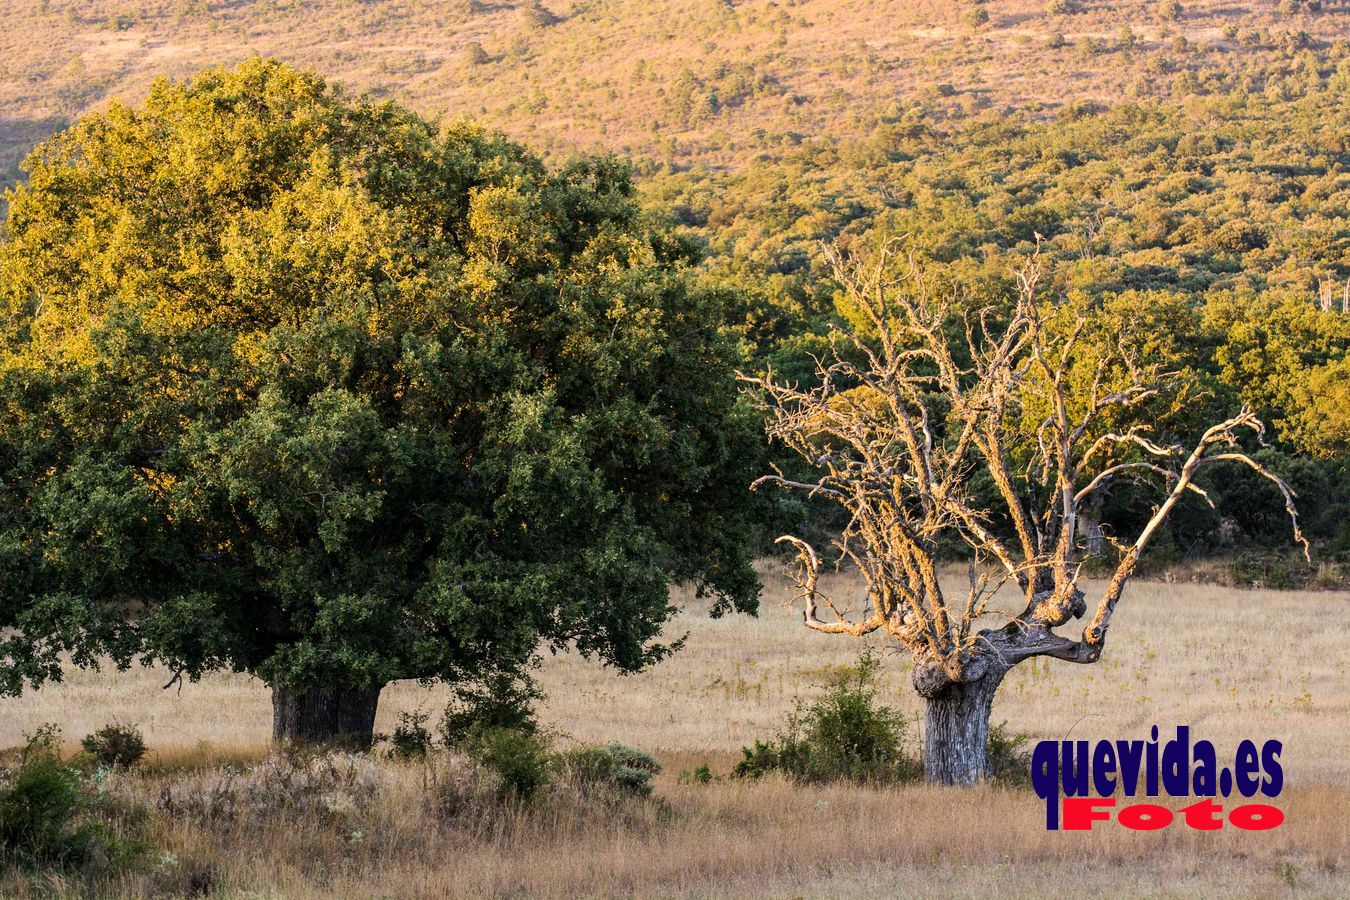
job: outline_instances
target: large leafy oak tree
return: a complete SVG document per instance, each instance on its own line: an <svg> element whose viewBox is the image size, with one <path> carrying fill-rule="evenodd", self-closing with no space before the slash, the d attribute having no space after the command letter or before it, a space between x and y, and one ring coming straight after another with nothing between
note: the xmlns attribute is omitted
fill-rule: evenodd
<svg viewBox="0 0 1350 900"><path fill-rule="evenodd" d="M739 404L718 297L692 288L685 272L693 249L644 217L623 164L588 158L551 171L522 147L466 124L441 128L393 104L351 99L313 75L257 59L180 84L156 83L144 104L86 117L33 153L28 184L12 192L0 267L4 343L0 388L0 691L60 678L62 664L160 662L189 679L220 667L257 674L272 686L277 738L370 737L380 687L395 679L472 679L524 667L541 647L570 648L633 671L670 652L657 638L670 613L668 583L687 579L714 596L713 611L752 609L758 596L740 505L760 451L754 415Z"/></svg>

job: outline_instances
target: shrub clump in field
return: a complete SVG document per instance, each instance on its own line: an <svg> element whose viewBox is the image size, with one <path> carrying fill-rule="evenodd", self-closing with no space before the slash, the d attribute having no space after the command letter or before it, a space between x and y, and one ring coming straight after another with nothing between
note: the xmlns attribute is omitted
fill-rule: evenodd
<svg viewBox="0 0 1350 900"><path fill-rule="evenodd" d="M1280 590L1286 590L1304 586L1308 580L1308 576L1313 570L1311 566L1302 565L1300 561L1291 561L1286 555L1257 549L1245 551L1237 556L1230 565L1230 576L1236 584Z"/></svg>
<svg viewBox="0 0 1350 900"><path fill-rule="evenodd" d="M459 748L474 761L496 773L500 780L500 792L503 798L528 800L550 780L549 765L549 745L547 739L538 734L502 727L483 727L475 729L459 744Z"/></svg>
<svg viewBox="0 0 1350 900"><path fill-rule="evenodd" d="M491 673L478 682L462 684L456 688L456 697L447 707L441 722L441 736L447 749L460 752L495 775L501 797L527 801L550 780L551 745L548 736L540 732L533 705L544 696L527 676L513 671Z"/></svg>
<svg viewBox="0 0 1350 900"><path fill-rule="evenodd" d="M880 660L869 649L852 666L844 667L827 687L823 696L808 705L800 700L777 737L742 750L744 757L733 770L735 777L756 778L770 772L780 772L796 780L820 782L846 780L861 783L897 782L918 778L922 768L903 749L907 723L902 713L877 703L876 678Z"/></svg>
<svg viewBox="0 0 1350 900"><path fill-rule="evenodd" d="M661 771L661 766L648 753L620 744L613 744L606 747L583 747L570 749L557 754L553 765L562 775L582 789L609 790L617 794L642 798L649 797L652 791L651 778Z"/></svg>
<svg viewBox="0 0 1350 900"><path fill-rule="evenodd" d="M169 815L210 823L310 818L344 818L366 807L382 793L392 775L370 757L346 752L330 752L311 755L276 755L241 771L229 766L181 776L162 787L158 807Z"/></svg>
<svg viewBox="0 0 1350 900"><path fill-rule="evenodd" d="M425 726L430 714L419 710L401 712L393 733L385 739L389 744L388 755L392 758L405 760L426 757L432 748L433 739L429 730Z"/></svg>
<svg viewBox="0 0 1350 900"><path fill-rule="evenodd" d="M878 703L875 684L879 661L873 652L865 651L858 662L839 671L818 700L808 705L800 700L776 738L742 748L743 758L733 769L733 777L754 779L775 771L799 781L823 782L847 780L857 783L895 783L919 780L923 775L922 761L904 751L907 722L902 713ZM995 782L1019 788L1030 784L1030 754L1024 749L1029 735L1010 731L1006 722L991 728L988 741L989 778Z"/></svg>
<svg viewBox="0 0 1350 900"><path fill-rule="evenodd" d="M992 781L1014 787L1031 787L1031 763L1030 752L1024 749L1030 737L1026 733L1010 731L1006 722L990 728L988 743L988 765L989 777Z"/></svg>
<svg viewBox="0 0 1350 900"><path fill-rule="evenodd" d="M129 768L137 764L146 754L148 750L141 733L136 726L115 723L107 725L83 738L81 742L82 747L99 765L110 768Z"/></svg>
<svg viewBox="0 0 1350 900"><path fill-rule="evenodd" d="M131 864L146 850L140 834L144 816L139 808L120 802L103 790L103 777L88 777L76 766L63 762L60 753L60 731L54 726L46 725L30 736L15 765L0 769L0 869L10 865L25 867L79 868L96 871L120 868Z"/></svg>
<svg viewBox="0 0 1350 900"><path fill-rule="evenodd" d="M678 782L682 784L689 784L704 785L711 784L714 779L710 766L705 763L699 765L692 770L685 770L681 772L678 778Z"/></svg>
<svg viewBox="0 0 1350 900"><path fill-rule="evenodd" d="M527 734L507 729L481 729L450 751L427 757L426 791L440 819L447 825L481 834L526 818L553 828L570 828L597 815L639 827L663 814L664 805L651 799L653 777L662 768L648 753L618 744L553 750L548 733Z"/></svg>
<svg viewBox="0 0 1350 900"><path fill-rule="evenodd" d="M529 735L538 733L538 723L534 710L535 705L544 695L527 675L505 671L491 674L478 682L466 683L456 686L454 700L447 706L441 724L441 735L446 747L460 746L472 733L487 729L505 729Z"/></svg>

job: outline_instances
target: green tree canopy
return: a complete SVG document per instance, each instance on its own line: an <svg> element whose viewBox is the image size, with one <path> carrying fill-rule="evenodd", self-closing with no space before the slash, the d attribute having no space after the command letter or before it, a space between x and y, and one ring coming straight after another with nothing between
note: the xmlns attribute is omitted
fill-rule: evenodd
<svg viewBox="0 0 1350 900"><path fill-rule="evenodd" d="M0 251L4 341L0 380L0 591L0 689L8 693L58 677L65 652L78 663L159 661L192 677L220 667L256 673L277 688L374 690L395 678L466 679L526 664L543 642L635 671L670 651L657 637L670 615L669 580L690 580L714 597L713 610L753 610L757 593L740 506L760 454L756 420L738 402L721 295L695 289L686 274L693 250L642 215L625 165L610 159L582 159L553 172L522 147L463 123L441 128L393 104L351 99L313 75L257 59L180 84L157 82L143 106L88 116L34 151L28 185L11 192L7 235Z"/></svg>
<svg viewBox="0 0 1350 900"><path fill-rule="evenodd" d="M1330 457L1344 453L1350 445L1350 427L1344 407L1346 392L1346 355L1350 342L1350 316L1340 311L1319 309L1308 297L1292 293L1270 292L1260 295L1232 291L1216 296L1205 309L1207 326L1224 340L1215 355L1221 377L1254 406L1263 410L1275 421L1283 438L1308 455Z"/></svg>

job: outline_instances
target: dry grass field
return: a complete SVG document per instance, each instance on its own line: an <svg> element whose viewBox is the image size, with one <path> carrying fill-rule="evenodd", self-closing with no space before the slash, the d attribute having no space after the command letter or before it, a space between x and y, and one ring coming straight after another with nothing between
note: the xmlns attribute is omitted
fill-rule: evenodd
<svg viewBox="0 0 1350 900"><path fill-rule="evenodd" d="M1089 834L1045 832L1039 801L1029 793L993 788L962 792L929 788L806 787L772 779L751 784L720 778L707 785L679 783L678 773L706 762L717 775L728 772L741 745L771 734L797 695L807 695L831 668L855 658L858 642L809 633L782 604L788 589L776 573L766 569L766 598L760 617L711 620L687 597L671 630L689 634L685 650L645 674L623 677L566 655L546 660L544 720L567 741L622 742L653 751L664 766L653 800L599 813L559 793L542 807L448 828L427 803L447 764L362 763L379 787L353 826L319 818L207 829L171 817L159 823L158 844L169 855L159 874L141 874L116 885L127 896L190 888L201 871L215 896L265 897L616 896L778 897L965 896L1345 896L1350 833L1343 813L1350 796L1350 677L1345 594L1244 591L1185 584L1137 582L1122 603L1105 660L1093 667L1038 663L1017 668L1000 692L993 717L1037 738L1146 737L1149 725L1189 724L1226 754L1244 737L1284 741L1286 825L1273 832L1196 832L1179 826L1150 834L1103 827ZM13 744L41 721L57 721L70 739L112 720L139 723L157 756L123 788L153 803L170 780L211 777L193 774L223 756L248 759L264 753L269 711L267 691L253 679L223 675L165 692L163 671L72 674L65 684L0 702L0 744ZM388 731L400 710L439 707L445 691L398 684L383 695L379 727ZM887 657L885 695L912 718L921 716L902 658ZM0 893L43 896L76 890L59 880L0 883Z"/></svg>

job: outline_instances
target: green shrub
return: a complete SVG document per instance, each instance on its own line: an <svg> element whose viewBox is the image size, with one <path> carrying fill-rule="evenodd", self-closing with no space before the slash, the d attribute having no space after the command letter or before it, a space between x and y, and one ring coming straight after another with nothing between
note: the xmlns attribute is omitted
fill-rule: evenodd
<svg viewBox="0 0 1350 900"><path fill-rule="evenodd" d="M470 758L495 772L500 778L500 795L504 798L528 800L542 787L549 782L548 761L548 742L540 735L503 727L480 727L472 730L459 745Z"/></svg>
<svg viewBox="0 0 1350 900"><path fill-rule="evenodd" d="M91 755L98 764L110 768L130 768L140 761L148 751L140 730L133 725L125 725L114 723L105 726L82 739L81 744L84 750Z"/></svg>
<svg viewBox="0 0 1350 900"><path fill-rule="evenodd" d="M780 733L772 742L756 741L753 747L743 749L743 759L734 767L733 776L755 778L772 771L779 771L795 779L811 781L847 780L861 783L902 781L916 778L921 770L902 748L907 724L902 714L877 702L875 681L880 661L871 650L864 652L855 665L844 668L816 701L808 705L799 702Z"/></svg>
<svg viewBox="0 0 1350 900"><path fill-rule="evenodd" d="M858 783L897 783L921 779L922 763L903 750L907 722L899 712L877 703L875 681L880 660L869 650L853 666L843 668L821 698L807 706L800 701L777 736L769 741L756 740L752 747L742 747L743 759L733 768L733 777L754 779L775 771L795 780L821 782L848 780ZM1029 736L1009 731L1006 722L991 728L988 743L989 778L1012 787L1030 784L1030 754L1024 749ZM685 772L680 781L700 781Z"/></svg>
<svg viewBox="0 0 1350 900"><path fill-rule="evenodd" d="M425 726L429 717L428 713L419 709L414 711L405 711L400 713L398 723L388 741L390 745L389 754L392 758L405 759L425 757L431 749L432 735Z"/></svg>
<svg viewBox="0 0 1350 900"><path fill-rule="evenodd" d="M977 7L966 11L961 17L962 23L972 28L977 28L988 23L990 19L989 13L981 7Z"/></svg>
<svg viewBox="0 0 1350 900"><path fill-rule="evenodd" d="M655 759L645 752L620 744L613 744L603 749L613 762L613 766L609 776L613 784L623 792L640 796L650 796L652 789L651 780L653 776L661 771L661 766Z"/></svg>
<svg viewBox="0 0 1350 900"><path fill-rule="evenodd" d="M901 747L906 724L902 714L876 703L875 677L880 663L876 656L866 653L854 667L847 669L821 700L811 707L807 737L812 773L815 777L866 780L887 774L902 754Z"/></svg>
<svg viewBox="0 0 1350 900"><path fill-rule="evenodd" d="M618 744L597 748L574 748L556 756L556 765L576 783L589 787L611 788L620 793L643 797L650 796L652 790L651 779L662 768L648 753Z"/></svg>
<svg viewBox="0 0 1350 900"><path fill-rule="evenodd" d="M1305 567L1301 561L1290 560L1286 553L1257 549L1241 552L1230 564L1230 576L1235 583L1271 589L1292 589L1304 585L1312 571L1310 566Z"/></svg>
<svg viewBox="0 0 1350 900"><path fill-rule="evenodd" d="M120 867L133 861L145 848L133 835L122 833L138 830L140 811L122 806L97 790L97 783L88 781L79 769L62 761L59 751L59 729L47 724L30 736L16 767L0 772L0 870L6 865L65 868L88 867Z"/></svg>
<svg viewBox="0 0 1350 900"><path fill-rule="evenodd" d="M795 715L789 717L788 725L775 740L766 742L756 739L752 747L742 747L743 759L737 763L732 772L734 777L755 779L771 772L782 772L796 778L804 778L808 767L809 753L797 734L798 721Z"/></svg>
<svg viewBox="0 0 1350 900"><path fill-rule="evenodd" d="M991 780L1015 787L1029 787L1031 783L1031 767L1030 752L1023 749L1030 738L1027 734L1019 732L1010 732L1006 722L990 728L988 743L988 754L989 776Z"/></svg>
<svg viewBox="0 0 1350 900"><path fill-rule="evenodd" d="M455 688L456 697L446 708L441 724L441 734L446 745L452 747L459 745L472 733L484 729L506 729L526 734L537 734L538 724L534 712L534 704L543 698L543 694L526 675L516 672L504 671L494 673L477 682L459 685Z"/></svg>
<svg viewBox="0 0 1350 900"><path fill-rule="evenodd" d="M93 826L77 823L83 804L81 776L77 769L62 764L59 754L59 731L53 726L44 726L30 736L17 769L12 772L0 792L0 846L8 858L26 865L80 863L91 855L96 842Z"/></svg>

